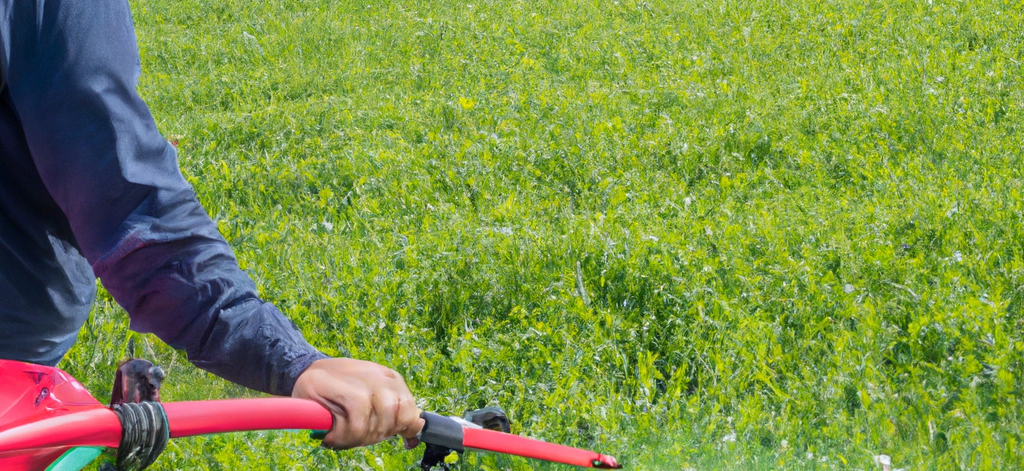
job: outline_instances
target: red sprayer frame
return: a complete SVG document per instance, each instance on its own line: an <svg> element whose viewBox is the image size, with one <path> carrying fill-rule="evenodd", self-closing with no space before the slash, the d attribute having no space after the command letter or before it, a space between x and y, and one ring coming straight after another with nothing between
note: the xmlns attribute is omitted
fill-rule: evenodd
<svg viewBox="0 0 1024 471"><path fill-rule="evenodd" d="M122 431L120 421L115 413L97 402L81 384L61 370L0 359L0 376L4 381L0 388L0 468L14 471L43 469L70 448L83 446L115 448L119 446ZM283 429L330 430L334 421L329 411L314 401L288 398L261 398L162 403L167 419L171 438L230 432ZM619 468L614 458L589 451L553 444L509 434L453 424L452 419L424 413L429 429L432 419L437 426L433 429L452 432L443 438L455 448L503 453L584 467ZM425 435L424 441L431 443Z"/></svg>

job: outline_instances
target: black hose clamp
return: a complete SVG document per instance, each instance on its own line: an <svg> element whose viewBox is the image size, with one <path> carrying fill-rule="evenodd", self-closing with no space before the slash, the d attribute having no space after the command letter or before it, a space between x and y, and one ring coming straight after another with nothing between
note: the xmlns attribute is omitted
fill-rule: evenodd
<svg viewBox="0 0 1024 471"><path fill-rule="evenodd" d="M122 437L117 451L116 466L117 471L140 471L151 465L165 449L170 437L168 421L164 408L159 402L126 403L115 405L113 410L120 420L122 425Z"/></svg>

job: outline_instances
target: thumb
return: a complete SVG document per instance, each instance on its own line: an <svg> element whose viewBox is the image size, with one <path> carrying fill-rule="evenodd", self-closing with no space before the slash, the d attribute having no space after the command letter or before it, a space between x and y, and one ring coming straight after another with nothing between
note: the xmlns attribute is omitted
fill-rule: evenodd
<svg viewBox="0 0 1024 471"><path fill-rule="evenodd" d="M419 445L420 441L417 437L424 427L426 423L424 419L418 416L408 427L398 434L402 436L405 448L408 450L414 449ZM419 414L420 410L417 410L417 414Z"/></svg>

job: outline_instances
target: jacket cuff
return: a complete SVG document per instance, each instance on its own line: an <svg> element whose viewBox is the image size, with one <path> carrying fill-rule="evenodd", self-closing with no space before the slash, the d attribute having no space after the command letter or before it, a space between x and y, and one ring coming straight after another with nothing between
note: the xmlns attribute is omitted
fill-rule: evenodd
<svg viewBox="0 0 1024 471"><path fill-rule="evenodd" d="M259 300L251 300L233 308L221 311L205 341L192 350L186 349L190 361L197 366L216 375L249 388L275 395L290 396L297 379L314 361L329 357L311 346L306 342L298 328L273 305Z"/></svg>
<svg viewBox="0 0 1024 471"><path fill-rule="evenodd" d="M291 396L295 384L299 376L314 362L318 360L329 358L329 356L311 348L311 351L295 359L288 365L284 374L280 382L271 394L282 396Z"/></svg>

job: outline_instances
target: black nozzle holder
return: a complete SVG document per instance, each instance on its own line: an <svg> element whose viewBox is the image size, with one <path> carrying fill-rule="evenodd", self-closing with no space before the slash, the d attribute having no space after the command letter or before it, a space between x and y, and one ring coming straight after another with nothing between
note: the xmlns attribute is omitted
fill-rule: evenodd
<svg viewBox="0 0 1024 471"><path fill-rule="evenodd" d="M463 430L463 426L457 421L451 418L427 412L422 412L421 416L425 421L425 425L417 437L422 442L446 447L460 452L464 450L463 441L464 437Z"/></svg>

